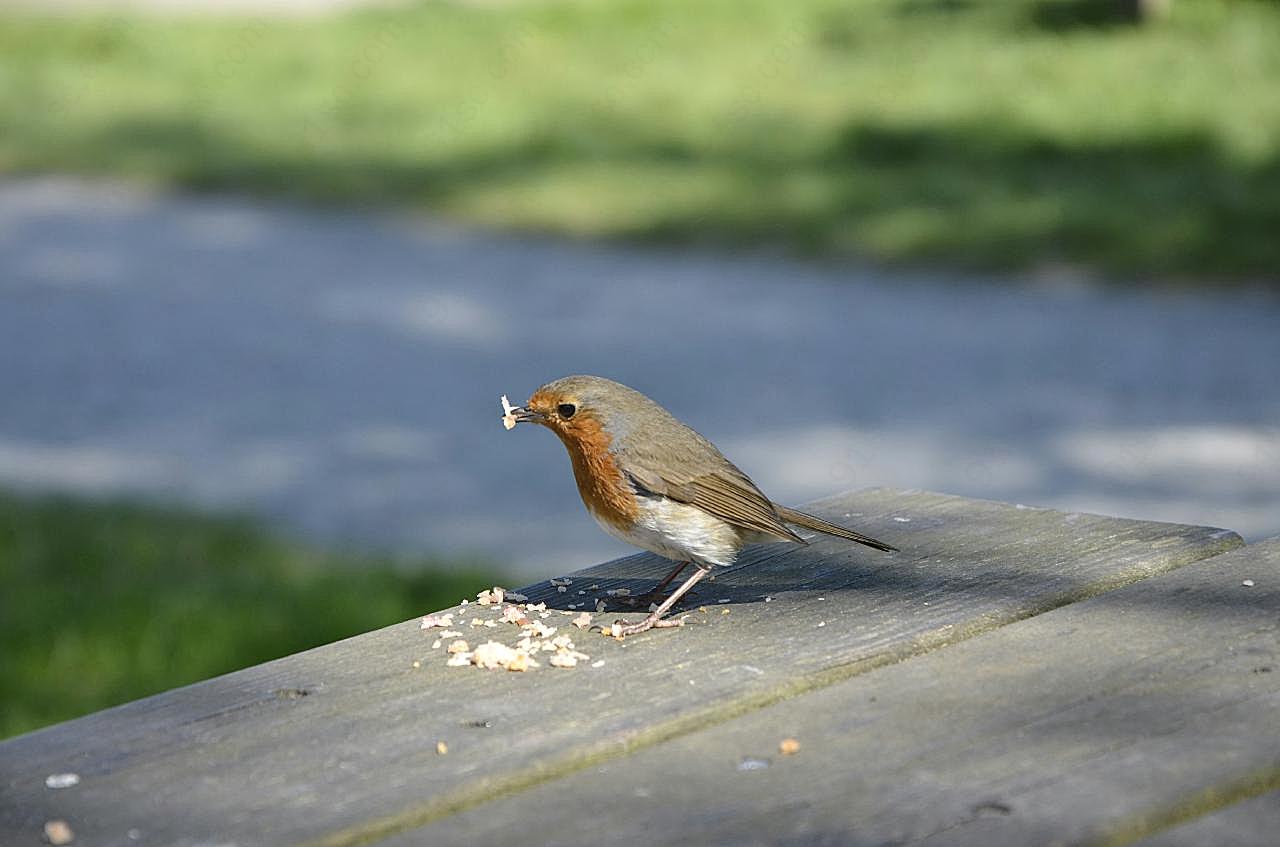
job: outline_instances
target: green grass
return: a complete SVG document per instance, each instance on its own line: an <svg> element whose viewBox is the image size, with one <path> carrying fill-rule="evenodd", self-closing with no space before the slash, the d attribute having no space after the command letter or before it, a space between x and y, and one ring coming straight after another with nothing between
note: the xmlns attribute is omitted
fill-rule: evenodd
<svg viewBox="0 0 1280 847"><path fill-rule="evenodd" d="M1177 0L1169 21L1136 28L1110 18L1113 0L821 0L566 0L492 4L438 3L307 21L21 17L0 18L0 170L120 174L188 188L242 189L314 200L409 205L485 225L594 237L780 246L794 252L1004 269L1064 264L1102 272L1166 279L1278 279L1280 248L1280 4L1271 0Z"/></svg>
<svg viewBox="0 0 1280 847"><path fill-rule="evenodd" d="M395 563L379 557L325 554L276 539L249 522L132 505L0 496L0 732L0 738L363 632L448 606L494 582L494 576L477 566L448 567L442 562Z"/></svg>

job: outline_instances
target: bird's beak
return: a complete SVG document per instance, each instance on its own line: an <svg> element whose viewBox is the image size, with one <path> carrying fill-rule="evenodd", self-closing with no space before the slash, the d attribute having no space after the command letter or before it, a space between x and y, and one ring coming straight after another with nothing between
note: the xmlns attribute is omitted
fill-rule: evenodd
<svg viewBox="0 0 1280 847"><path fill-rule="evenodd" d="M538 412L517 406L511 409L511 414L517 423L544 423L546 419L545 416Z"/></svg>

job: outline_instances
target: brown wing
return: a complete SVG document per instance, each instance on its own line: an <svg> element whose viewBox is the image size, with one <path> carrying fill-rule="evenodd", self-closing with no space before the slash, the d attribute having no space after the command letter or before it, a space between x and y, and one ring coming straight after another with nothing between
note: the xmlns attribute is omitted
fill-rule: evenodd
<svg viewBox="0 0 1280 847"><path fill-rule="evenodd" d="M741 471L724 460L727 467L689 477L679 471L660 473L632 462L626 472L638 488L695 506L740 528L757 531L780 539L802 543L807 543L783 524L772 504Z"/></svg>

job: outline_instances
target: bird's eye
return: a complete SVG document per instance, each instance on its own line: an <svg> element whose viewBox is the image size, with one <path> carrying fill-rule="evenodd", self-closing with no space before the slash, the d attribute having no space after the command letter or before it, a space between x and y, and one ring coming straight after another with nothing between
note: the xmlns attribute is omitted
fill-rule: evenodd
<svg viewBox="0 0 1280 847"><path fill-rule="evenodd" d="M565 419L572 418L577 411L577 407L571 403L562 403L557 406L557 411L560 416Z"/></svg>

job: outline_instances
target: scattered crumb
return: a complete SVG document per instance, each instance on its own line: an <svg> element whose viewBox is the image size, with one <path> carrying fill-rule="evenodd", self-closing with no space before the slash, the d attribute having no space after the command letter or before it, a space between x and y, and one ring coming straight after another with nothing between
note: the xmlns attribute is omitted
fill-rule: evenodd
<svg viewBox="0 0 1280 847"><path fill-rule="evenodd" d="M561 650L552 655L548 661L551 666L561 668L571 668L577 666L578 660L573 652Z"/></svg>
<svg viewBox="0 0 1280 847"><path fill-rule="evenodd" d="M564 577L552 578L548 582L553 586L559 587L572 585L573 581L571 578Z"/></svg>
<svg viewBox="0 0 1280 847"><path fill-rule="evenodd" d="M75 837L73 830L66 821L58 819L47 821L44 825L44 838L49 844L56 845L65 845L71 843Z"/></svg>
<svg viewBox="0 0 1280 847"><path fill-rule="evenodd" d="M414 660L412 664L413 669L417 669L421 668L421 661L419 660Z"/></svg>
<svg viewBox="0 0 1280 847"><path fill-rule="evenodd" d="M517 421L514 415L514 411L515 407L511 406L505 394L500 397L503 410L502 422L505 429L509 431L516 426Z"/></svg>
<svg viewBox="0 0 1280 847"><path fill-rule="evenodd" d="M478 646L471 657L472 663L479 667L491 669L502 668L512 671L524 671L531 667L537 667L538 663L531 659L527 653L519 651L499 642L490 641Z"/></svg>
<svg viewBox="0 0 1280 847"><path fill-rule="evenodd" d="M630 596L631 592L629 588L617 588L605 591L607 595L613 597L625 597Z"/></svg>
<svg viewBox="0 0 1280 847"><path fill-rule="evenodd" d="M817 625L817 627L825 627L826 623L825 621L820 621Z"/></svg>
<svg viewBox="0 0 1280 847"><path fill-rule="evenodd" d="M599 668L604 666L605 662L604 660L597 660L591 664L591 668Z"/></svg>
<svg viewBox="0 0 1280 847"><path fill-rule="evenodd" d="M725 604L730 602L730 598L722 598L717 600L718 605L719 604Z"/></svg>
<svg viewBox="0 0 1280 847"><path fill-rule="evenodd" d="M506 594L506 600L513 602L522 603L528 600L528 596L515 592L508 591Z"/></svg>
<svg viewBox="0 0 1280 847"><path fill-rule="evenodd" d="M601 632L606 635L618 639L622 639L622 626L620 623L615 621L608 629Z"/></svg>
<svg viewBox="0 0 1280 847"><path fill-rule="evenodd" d="M789 737L782 740L779 745L779 752L783 755L792 755L798 752L800 748L800 744L797 739Z"/></svg>
<svg viewBox="0 0 1280 847"><path fill-rule="evenodd" d="M437 639L431 644L431 649L439 649L442 643L442 639Z"/></svg>
<svg viewBox="0 0 1280 847"><path fill-rule="evenodd" d="M762 600L766 603L772 602L774 598L771 596L766 595Z"/></svg>
<svg viewBox="0 0 1280 847"><path fill-rule="evenodd" d="M441 740L436 742L436 751L438 755L448 755L448 746L445 741Z"/></svg>
<svg viewBox="0 0 1280 847"><path fill-rule="evenodd" d="M588 629L592 624L592 615L587 612L583 612L571 621L572 625L580 629Z"/></svg>
<svg viewBox="0 0 1280 847"><path fill-rule="evenodd" d="M1256 582L1252 579L1246 579L1241 582L1243 587L1254 587Z"/></svg>
<svg viewBox="0 0 1280 847"><path fill-rule="evenodd" d="M564 586L556 586L556 589L558 593L566 593L568 589Z"/></svg>
<svg viewBox="0 0 1280 847"><path fill-rule="evenodd" d="M597 590L599 589L599 585L594 583L590 585L589 585L587 590Z"/></svg>
<svg viewBox="0 0 1280 847"><path fill-rule="evenodd" d="M595 606L596 613L603 613L606 609L606 605L605 601L601 599L597 599Z"/></svg>
<svg viewBox="0 0 1280 847"><path fill-rule="evenodd" d="M459 653L453 655L447 660L446 665L454 667L470 665L472 657L470 653Z"/></svg>
<svg viewBox="0 0 1280 847"><path fill-rule="evenodd" d="M455 654L469 651L470 649L467 641L459 639L452 642L447 648L447 652L451 654Z"/></svg>
<svg viewBox="0 0 1280 847"><path fill-rule="evenodd" d="M530 612L540 612L546 610L546 602L534 604L528 604L525 609Z"/></svg>
<svg viewBox="0 0 1280 847"><path fill-rule="evenodd" d="M731 613L731 610L727 608L721 610L721 615L726 615Z"/></svg>
<svg viewBox="0 0 1280 847"><path fill-rule="evenodd" d="M548 638L556 632L556 627L550 627L544 624L540 621L532 621L522 626L522 634L538 638Z"/></svg>
<svg viewBox="0 0 1280 847"><path fill-rule="evenodd" d="M502 588L496 586L489 590L482 591L477 594L477 602L481 605L485 606L494 605L499 605L503 603L505 592Z"/></svg>
<svg viewBox="0 0 1280 847"><path fill-rule="evenodd" d="M507 623L518 623L527 619L523 610L516 606L509 605L504 608L500 621Z"/></svg>
<svg viewBox="0 0 1280 847"><path fill-rule="evenodd" d="M74 773L59 773L48 775L45 779L45 784L48 789L61 789L73 787L79 784L80 778L78 774Z"/></svg>
<svg viewBox="0 0 1280 847"><path fill-rule="evenodd" d="M440 615L428 615L423 618L421 622L420 628L425 630L436 627L446 628L453 625L453 612Z"/></svg>
<svg viewBox="0 0 1280 847"><path fill-rule="evenodd" d="M530 654L521 651L517 651L514 656L506 665L507 670L515 672L525 672L531 667L537 667L540 665L528 655Z"/></svg>

